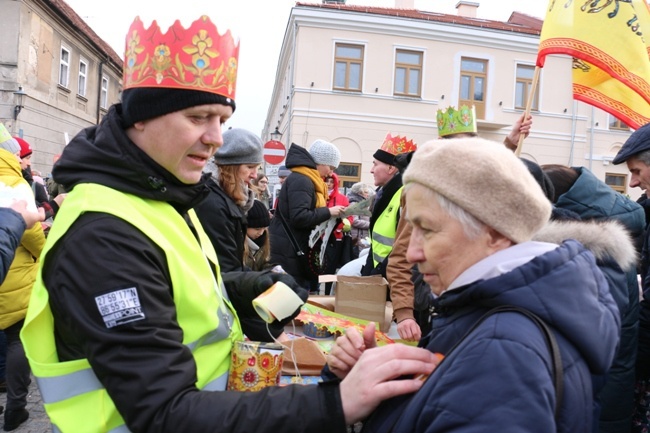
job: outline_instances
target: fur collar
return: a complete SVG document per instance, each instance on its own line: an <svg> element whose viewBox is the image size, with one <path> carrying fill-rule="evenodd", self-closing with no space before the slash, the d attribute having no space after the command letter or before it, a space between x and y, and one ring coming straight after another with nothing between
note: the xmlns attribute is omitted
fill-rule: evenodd
<svg viewBox="0 0 650 433"><path fill-rule="evenodd" d="M620 222L612 221L550 221L534 236L533 240L558 244L567 239L574 239L578 241L591 251L597 260L613 259L623 270L628 271L637 264L637 254L630 234Z"/></svg>

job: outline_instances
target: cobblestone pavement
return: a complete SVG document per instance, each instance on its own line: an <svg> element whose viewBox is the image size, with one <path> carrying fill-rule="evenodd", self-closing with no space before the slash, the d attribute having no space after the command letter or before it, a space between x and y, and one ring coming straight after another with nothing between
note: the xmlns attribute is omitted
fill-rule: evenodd
<svg viewBox="0 0 650 433"><path fill-rule="evenodd" d="M51 424L49 419L45 412L39 390L33 377L32 378L32 383L30 384L26 408L30 414L29 419L17 429L12 431L14 433L51 433ZM2 393L0 396L0 405L7 407L6 406L6 393ZM4 414L0 416L0 429L4 422Z"/></svg>

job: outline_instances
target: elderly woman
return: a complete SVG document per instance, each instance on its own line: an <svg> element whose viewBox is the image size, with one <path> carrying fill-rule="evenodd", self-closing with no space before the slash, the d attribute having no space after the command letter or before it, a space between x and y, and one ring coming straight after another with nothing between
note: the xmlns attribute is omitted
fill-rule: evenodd
<svg viewBox="0 0 650 433"><path fill-rule="evenodd" d="M592 388L590 374L602 374L610 367L617 346L620 318L606 281L597 266L593 255L577 242L571 240L558 244L532 242L531 238L549 219L552 207L540 188L521 161L502 145L476 138L429 142L416 152L404 176L408 221L414 226L406 257L417 266L435 294L432 330L419 345L445 357L417 393L406 399L385 402L364 425L370 431L419 432L508 431L545 432L590 432L592 427ZM373 326L369 326L362 335L351 330L338 340L328 359L328 368L339 377L345 377L363 348L374 348ZM536 315L542 325L520 311L493 312L480 321L489 310L512 305ZM553 350L547 343L548 336L554 336L557 346Z"/></svg>

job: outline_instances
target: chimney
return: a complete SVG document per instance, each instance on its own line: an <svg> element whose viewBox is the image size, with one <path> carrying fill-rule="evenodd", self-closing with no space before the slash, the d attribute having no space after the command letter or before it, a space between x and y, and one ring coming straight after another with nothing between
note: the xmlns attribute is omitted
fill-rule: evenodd
<svg viewBox="0 0 650 433"><path fill-rule="evenodd" d="M479 6L479 2L474 2L463 0L461 0L456 4L457 14L459 16L470 18L477 18L477 10Z"/></svg>
<svg viewBox="0 0 650 433"><path fill-rule="evenodd" d="M415 9L414 2L416 0L395 0L395 8L398 9Z"/></svg>

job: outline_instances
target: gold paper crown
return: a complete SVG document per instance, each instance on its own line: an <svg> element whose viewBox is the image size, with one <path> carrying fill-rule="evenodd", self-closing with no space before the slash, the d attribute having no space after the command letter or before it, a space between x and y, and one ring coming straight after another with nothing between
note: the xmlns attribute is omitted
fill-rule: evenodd
<svg viewBox="0 0 650 433"><path fill-rule="evenodd" d="M445 111L441 110L437 110L437 124L439 137L443 137L454 134L465 133L476 133L477 131L475 120L475 108L462 105L458 111L450 106Z"/></svg>
<svg viewBox="0 0 650 433"><path fill-rule="evenodd" d="M123 86L124 90L132 88L151 87L197 90L221 95L234 100L235 95L239 48L239 42L236 46L230 31L220 36L216 27L207 16L203 16L191 24L188 29L184 29L178 20L163 34L155 20L147 30L138 16L136 17L129 30L126 41Z"/></svg>
<svg viewBox="0 0 650 433"><path fill-rule="evenodd" d="M411 140L407 140L407 138L398 136L392 137L389 131L380 149L392 155L396 155L411 152L417 150L417 145Z"/></svg>

